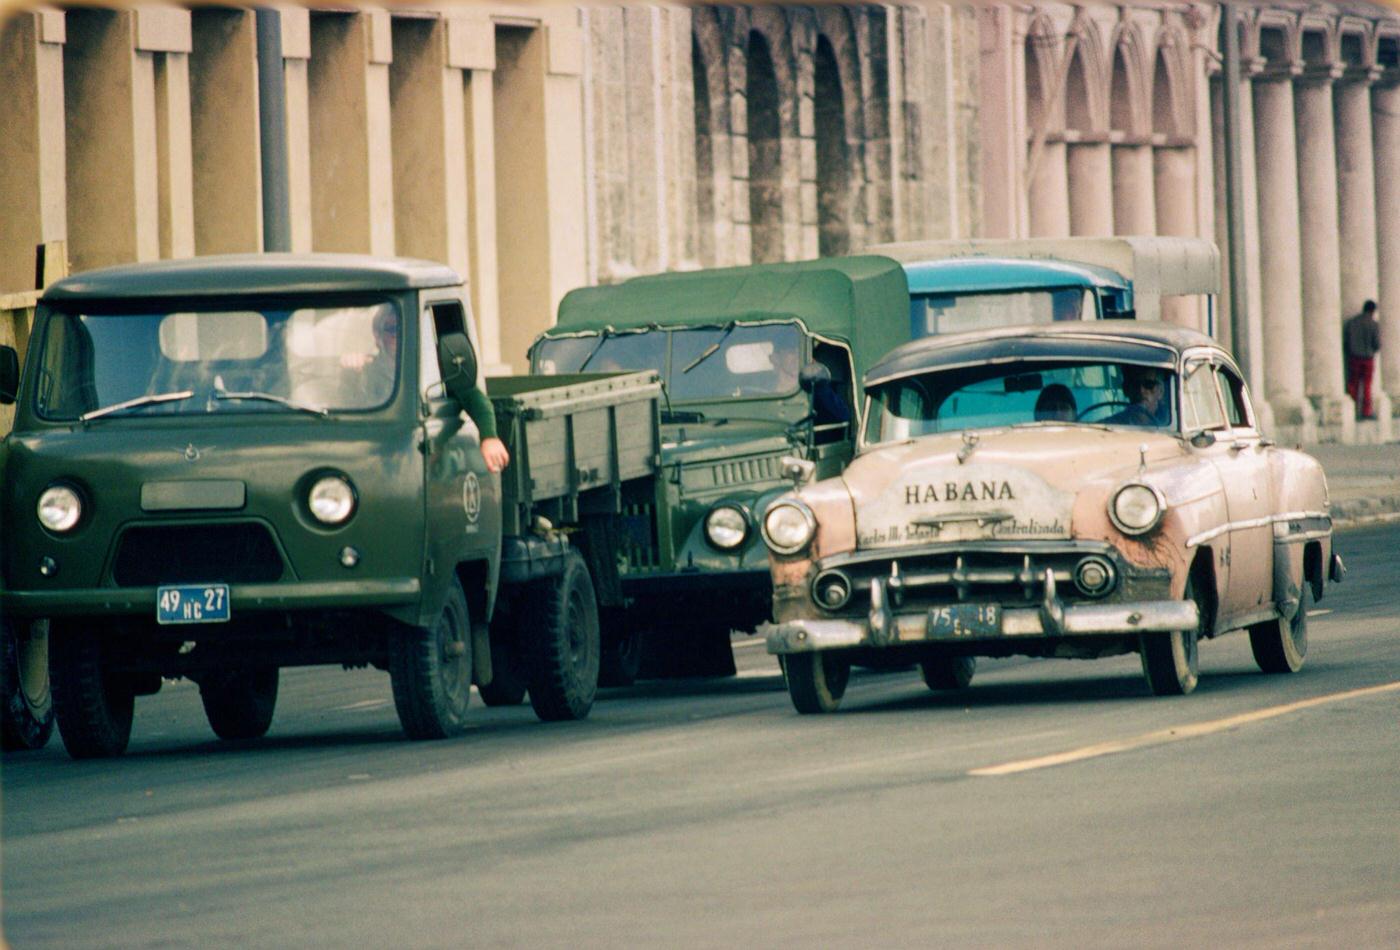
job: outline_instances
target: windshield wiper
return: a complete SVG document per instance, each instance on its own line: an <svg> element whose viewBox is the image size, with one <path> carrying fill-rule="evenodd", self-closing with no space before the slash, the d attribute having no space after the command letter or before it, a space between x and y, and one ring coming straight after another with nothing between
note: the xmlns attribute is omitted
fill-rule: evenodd
<svg viewBox="0 0 1400 950"><path fill-rule="evenodd" d="M216 400L250 400L272 402L294 410L310 413L322 417L329 417L330 413L326 408L296 401L273 394L253 391L231 392L216 388L213 395Z"/></svg>
<svg viewBox="0 0 1400 950"><path fill-rule="evenodd" d="M182 390L158 394L145 395L100 408L84 413L78 417L81 422L85 423L91 420L126 410L160 403L186 400L194 396L194 390Z"/></svg>
<svg viewBox="0 0 1400 950"><path fill-rule="evenodd" d="M574 372L583 373L587 366L596 355L602 347L613 335L611 331L606 329L601 332L598 340L578 367Z"/></svg>
<svg viewBox="0 0 1400 950"><path fill-rule="evenodd" d="M737 323L732 321L725 325L720 337L697 357L682 369L682 375L687 374L718 351L731 333L736 329Z"/></svg>

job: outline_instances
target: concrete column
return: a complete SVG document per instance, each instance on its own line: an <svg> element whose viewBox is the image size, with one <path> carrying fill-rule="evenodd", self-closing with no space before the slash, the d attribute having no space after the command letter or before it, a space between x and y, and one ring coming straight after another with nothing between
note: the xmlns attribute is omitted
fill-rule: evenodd
<svg viewBox="0 0 1400 950"><path fill-rule="evenodd" d="M388 12L378 10L352 14L320 13L311 16L311 58L309 72L310 142L313 243L316 250L388 255L394 252L393 185L388 65L393 55Z"/></svg>
<svg viewBox="0 0 1400 950"><path fill-rule="evenodd" d="M1188 146L1167 146L1153 148L1154 192L1158 235L1194 237L1198 229L1196 194L1196 148ZM1197 297L1172 296L1162 298L1162 320L1205 331L1205 315Z"/></svg>
<svg viewBox="0 0 1400 950"><path fill-rule="evenodd" d="M190 58L191 124L193 167L194 246L198 254L257 252L263 250L261 171L259 136L258 85L254 16L252 11L202 8L192 11L192 50Z"/></svg>
<svg viewBox="0 0 1400 950"><path fill-rule="evenodd" d="M481 335L484 374L501 375L509 371L502 365L500 292L496 244L497 228L497 210L495 156L494 65L494 41L491 33L486 33L491 40L490 68L464 70L465 164L468 189L468 241L471 302Z"/></svg>
<svg viewBox="0 0 1400 950"><path fill-rule="evenodd" d="M8 145L0 170L0 294L36 289L36 247L63 241L67 238L64 121L64 70L65 14L54 9L41 12L11 12L0 26L0 90L0 128L7 130Z"/></svg>
<svg viewBox="0 0 1400 950"><path fill-rule="evenodd" d="M1078 236L1111 236L1114 232L1114 197L1111 147L1107 141L1081 142L1068 145L1067 165L1070 226L1071 234Z"/></svg>
<svg viewBox="0 0 1400 950"><path fill-rule="evenodd" d="M1157 233L1152 146L1143 144L1112 145L1112 177L1114 233L1118 235L1153 235Z"/></svg>
<svg viewBox="0 0 1400 950"><path fill-rule="evenodd" d="M1019 14L1008 4L989 4L977 7L977 23L981 41L978 73L980 116L978 131L982 161L979 173L983 182L982 228L985 235L991 237L1014 237L1020 235L1025 206L1022 197L1026 190L1018 172L1024 162L1016 159L1024 155L1026 136L1018 106L1024 100L1017 62L1022 48L1016 40L1015 20Z"/></svg>
<svg viewBox="0 0 1400 950"><path fill-rule="evenodd" d="M1400 222L1400 85L1388 84L1374 87L1372 121L1377 234L1379 316L1383 346L1379 356L1382 380L1392 405L1400 404L1400 229L1395 228L1395 222Z"/></svg>
<svg viewBox="0 0 1400 950"><path fill-rule="evenodd" d="M1354 428L1354 408L1345 391L1340 327L1341 309L1336 151L1335 147L1331 72L1311 73L1295 85L1303 307L1306 346L1304 351L1305 391L1320 409L1321 437L1350 441Z"/></svg>
<svg viewBox="0 0 1400 950"><path fill-rule="evenodd" d="M1264 316L1264 395L1270 404L1282 440L1315 441L1316 413L1303 394L1303 333L1297 153L1294 131L1293 87L1289 75L1260 77L1253 82L1261 285L1261 311Z"/></svg>
<svg viewBox="0 0 1400 950"><path fill-rule="evenodd" d="M1046 140L1031 178L1029 188L1030 237L1065 237L1070 235L1070 211L1067 148L1064 142Z"/></svg>
<svg viewBox="0 0 1400 950"><path fill-rule="evenodd" d="M309 12L301 7L278 7L281 20L283 67L286 97L286 127L288 175L288 196L291 231L291 251L299 253L311 252L313 245L313 207L311 177L311 154L309 76L311 49Z"/></svg>

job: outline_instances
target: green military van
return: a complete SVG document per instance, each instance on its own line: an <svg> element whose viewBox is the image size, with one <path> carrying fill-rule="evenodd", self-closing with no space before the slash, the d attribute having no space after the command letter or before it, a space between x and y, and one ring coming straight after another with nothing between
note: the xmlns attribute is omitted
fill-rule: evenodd
<svg viewBox="0 0 1400 950"><path fill-rule="evenodd" d="M788 456L805 457L819 474L834 475L851 459L863 405L862 374L885 352L909 338L909 294L904 268L886 257L864 256L653 275L570 292L560 304L557 325L536 340L530 354L533 374L651 370L660 375L663 386L661 469L654 496L630 507L622 522L620 578L627 608L604 615L604 683L625 684L637 675L644 645L649 671L661 675L732 674L731 630L751 631L769 616L771 593L767 557L757 529L768 503L789 488L781 461Z"/></svg>
<svg viewBox="0 0 1400 950"><path fill-rule="evenodd" d="M475 333L462 280L449 268L428 262L335 255L269 254L154 262L75 275L48 287L40 301L22 375L13 348L0 347L0 400L16 404L14 430L0 442L0 611L15 629L29 631L27 657L47 646L54 712L66 748L76 757L119 755L129 743L135 697L154 693L171 676L196 681L209 723L222 739L258 738L271 725L282 667L316 664L387 669L400 722L412 738L437 738L462 732L473 683L489 704L520 703L526 691L540 719L581 719L594 703L600 659L598 607L619 604L616 541L625 504L655 495L660 383L650 374L493 380L491 402L478 385ZM501 474L486 464L498 420L512 462ZM42 667L26 668L28 696L42 694ZM32 635L36 618L49 618L45 644Z"/></svg>

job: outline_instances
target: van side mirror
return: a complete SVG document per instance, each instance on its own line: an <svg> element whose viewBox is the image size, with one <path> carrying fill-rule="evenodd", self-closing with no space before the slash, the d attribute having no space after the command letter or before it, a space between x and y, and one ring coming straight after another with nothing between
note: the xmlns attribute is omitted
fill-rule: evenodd
<svg viewBox="0 0 1400 950"><path fill-rule="evenodd" d="M448 333L441 336L437 346L439 363L442 373L443 386L446 393L464 406L472 390L476 388L478 369L476 355L465 333Z"/></svg>
<svg viewBox="0 0 1400 950"><path fill-rule="evenodd" d="M811 393L820 383L832 383L832 376L829 368L819 362L809 362L801 368L798 379L800 387L805 391Z"/></svg>
<svg viewBox="0 0 1400 950"><path fill-rule="evenodd" d="M19 381L19 364L17 350L7 345L0 345L0 404L13 404L17 398Z"/></svg>

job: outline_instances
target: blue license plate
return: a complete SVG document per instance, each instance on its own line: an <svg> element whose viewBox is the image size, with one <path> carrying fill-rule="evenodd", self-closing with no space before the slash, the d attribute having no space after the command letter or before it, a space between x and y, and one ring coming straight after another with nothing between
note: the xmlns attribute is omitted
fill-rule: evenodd
<svg viewBox="0 0 1400 950"><path fill-rule="evenodd" d="M953 638L987 636L1000 636L1002 629L1002 610L999 604L957 604L929 608L928 617L928 630L931 636Z"/></svg>
<svg viewBox="0 0 1400 950"><path fill-rule="evenodd" d="M186 624L224 622L230 620L230 605L229 590L227 584L208 584L204 585L172 585L159 587L157 591L157 620L159 624Z"/></svg>

